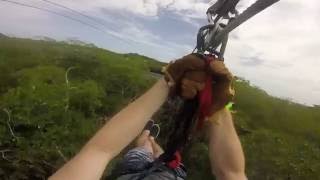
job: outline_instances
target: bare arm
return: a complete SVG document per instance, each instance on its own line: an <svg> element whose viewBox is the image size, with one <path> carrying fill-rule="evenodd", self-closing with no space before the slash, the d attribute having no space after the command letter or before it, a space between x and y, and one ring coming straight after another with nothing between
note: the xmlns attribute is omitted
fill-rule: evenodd
<svg viewBox="0 0 320 180"><path fill-rule="evenodd" d="M49 179L53 180L57 179L62 180L78 179L76 180L96 180L100 179L105 168L111 159L115 157L125 147L140 133L147 122L151 117L161 106L166 100L168 93L168 87L165 81L161 79L148 91L143 95L125 108L108 121L73 159L68 162Z"/></svg>
<svg viewBox="0 0 320 180"><path fill-rule="evenodd" d="M231 113L226 108L217 112L210 118L213 122L210 125L210 133L209 152L211 165L213 169L213 172L216 176L218 180L243 180L247 179L245 175L245 164L244 155L239 138L235 130L233 122Z"/></svg>

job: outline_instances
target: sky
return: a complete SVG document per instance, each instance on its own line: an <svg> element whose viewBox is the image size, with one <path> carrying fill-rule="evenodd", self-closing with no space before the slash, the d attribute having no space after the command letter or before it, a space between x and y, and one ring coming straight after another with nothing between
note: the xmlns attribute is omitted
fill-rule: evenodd
<svg viewBox="0 0 320 180"><path fill-rule="evenodd" d="M0 0L0 32L11 36L32 38L42 36L50 37L57 40L76 39L94 44L99 47L122 53L137 53L154 58L161 61L168 62L192 52L196 43L196 35L199 28L206 24L206 9L216 1L204 0L76 0L54 0L50 1L70 8L87 16L82 16L64 8L51 4L46 0L9 0L49 10L51 13L37 9L20 6ZM281 1L251 19L230 34L230 39L225 56L225 63L234 74L248 80L254 85L259 87L274 96L291 100L300 103L308 105L320 104L320 79L319 74L320 60L320 0L279 0ZM256 0L240 0L238 7L240 12Z"/></svg>

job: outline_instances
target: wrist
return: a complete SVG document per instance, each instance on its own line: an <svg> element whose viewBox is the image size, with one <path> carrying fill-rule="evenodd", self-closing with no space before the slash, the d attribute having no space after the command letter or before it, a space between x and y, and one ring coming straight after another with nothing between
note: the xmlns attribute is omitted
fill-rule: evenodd
<svg viewBox="0 0 320 180"><path fill-rule="evenodd" d="M222 117L225 117L229 115L230 114L231 116L231 111L232 105L229 104L227 105L223 108L214 112L209 118L208 116L208 121L209 123L219 125L221 120L221 119L225 119Z"/></svg>

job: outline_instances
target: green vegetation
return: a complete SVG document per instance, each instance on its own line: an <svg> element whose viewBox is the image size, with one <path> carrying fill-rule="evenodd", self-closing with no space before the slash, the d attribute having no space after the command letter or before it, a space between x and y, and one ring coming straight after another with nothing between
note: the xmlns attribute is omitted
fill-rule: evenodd
<svg viewBox="0 0 320 180"><path fill-rule="evenodd" d="M42 179L48 176L76 153L81 147L108 118L142 93L154 83L155 79L149 72L158 72L163 64L152 59L135 54L119 54L94 47L90 45L74 45L62 42L56 42L38 41L0 36L0 179ZM289 179L316 179L320 177L320 124L320 107L308 107L272 97L258 88L250 86L249 82L239 79L236 84L237 91L235 121L246 154L248 179L268 180ZM194 139L184 155L186 165L189 171L189 179L210 179L210 168L207 156L208 150L204 138ZM171 124L167 121L160 121L163 128L161 141L165 140L165 132ZM167 119L166 105L156 116L155 119Z"/></svg>

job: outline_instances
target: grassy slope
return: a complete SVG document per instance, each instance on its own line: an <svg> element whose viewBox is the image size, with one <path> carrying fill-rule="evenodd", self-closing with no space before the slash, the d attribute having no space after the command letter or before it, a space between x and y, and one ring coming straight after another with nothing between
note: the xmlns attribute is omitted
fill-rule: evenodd
<svg viewBox="0 0 320 180"><path fill-rule="evenodd" d="M0 150L8 149L12 152L6 154L7 159L0 159L0 177L8 177L11 173L11 179L18 179L22 177L42 178L48 175L63 163L63 156L57 152L61 151L69 159L103 122L98 118L102 116L110 116L119 109L150 86L154 80L149 76L149 71L158 71L163 64L154 60L135 54L119 54L98 48L73 45L62 43L0 37L0 109L9 109L12 117L11 124L18 139L11 136L7 124L7 116L4 111L0 111ZM250 86L249 82L239 80L236 84L237 95L235 121L245 150L247 161L247 173L250 179L317 179L320 175L320 143L320 109L315 107L308 107L270 96L259 88ZM190 148L189 153L185 155L186 163L189 168L190 179L209 179L210 171L207 156L208 149L204 142L199 140ZM65 72L71 67L75 68L69 72L69 86L66 85Z"/></svg>

